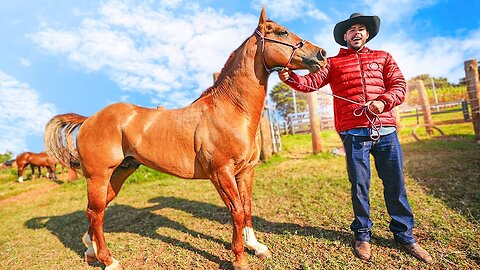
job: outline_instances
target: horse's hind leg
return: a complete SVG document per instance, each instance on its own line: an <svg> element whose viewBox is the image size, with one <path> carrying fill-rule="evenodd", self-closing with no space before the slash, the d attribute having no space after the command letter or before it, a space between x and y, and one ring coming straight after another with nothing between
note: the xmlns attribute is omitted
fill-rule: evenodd
<svg viewBox="0 0 480 270"><path fill-rule="evenodd" d="M48 173L47 178L52 179L50 180L55 180L57 179L56 174L56 164L49 164L47 167Z"/></svg>
<svg viewBox="0 0 480 270"><path fill-rule="evenodd" d="M242 202L245 212L245 226L243 229L243 234L245 245L249 250L254 250L255 254L258 258L263 259L269 258L272 256L271 253L266 245L262 244L256 239L253 228L252 217L252 190L254 175L254 170L252 169L247 172L243 174L237 175L237 179L241 198Z"/></svg>
<svg viewBox="0 0 480 270"><path fill-rule="evenodd" d="M132 173L136 171L140 164L135 159L131 157L127 157L115 170L111 177L110 182L108 187L107 198L107 205L118 195L122 186L125 181Z"/></svg>
<svg viewBox="0 0 480 270"><path fill-rule="evenodd" d="M116 168L112 175L108 184L106 200L105 208L118 194L123 184L128 177L138 168L139 164L135 160L127 158ZM87 250L85 253L85 259L87 263L92 263L97 261L96 248L96 243L92 239L95 231L90 222L89 230L84 237L84 242L87 246ZM108 269L114 269L110 265Z"/></svg>
<svg viewBox="0 0 480 270"><path fill-rule="evenodd" d="M36 179L35 170L35 165L31 164L30 163L31 173L32 180L35 180ZM40 179L40 176L39 177Z"/></svg>
<svg viewBox="0 0 480 270"><path fill-rule="evenodd" d="M52 180L57 180L56 171L56 165L54 162L51 166L52 174Z"/></svg>
<svg viewBox="0 0 480 270"><path fill-rule="evenodd" d="M86 211L86 215L89 221L89 236L91 236L92 247L94 248L95 254L97 259L106 266L105 270L121 269L121 268L117 260L112 257L106 245L106 243L103 229L105 210L107 203L107 197L109 181L109 175L105 175L99 176L92 176L87 178L88 203L88 207Z"/></svg>

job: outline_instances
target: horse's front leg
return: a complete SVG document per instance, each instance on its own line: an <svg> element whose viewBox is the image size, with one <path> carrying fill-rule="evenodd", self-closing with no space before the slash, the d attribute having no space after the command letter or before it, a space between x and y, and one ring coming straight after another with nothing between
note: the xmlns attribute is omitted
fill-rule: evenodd
<svg viewBox="0 0 480 270"><path fill-rule="evenodd" d="M220 168L213 173L211 180L231 214L233 226L232 246L232 250L235 256L235 260L233 262L233 266L234 270L245 270L250 269L248 263L248 259L244 251L244 244L242 236L242 230L245 219L245 212L240 198L238 189L233 172L233 166L226 166Z"/></svg>
<svg viewBox="0 0 480 270"><path fill-rule="evenodd" d="M254 169L252 168L244 173L237 175L237 181L243 206L245 213L245 226L243 229L243 235L246 247L250 250L254 250L256 256L261 259L266 259L272 256L267 246L261 243L256 239L253 228L252 217L252 190L254 175Z"/></svg>
<svg viewBox="0 0 480 270"><path fill-rule="evenodd" d="M23 173L26 165L24 164L18 163L17 176L18 174L18 182L21 183L23 182Z"/></svg>

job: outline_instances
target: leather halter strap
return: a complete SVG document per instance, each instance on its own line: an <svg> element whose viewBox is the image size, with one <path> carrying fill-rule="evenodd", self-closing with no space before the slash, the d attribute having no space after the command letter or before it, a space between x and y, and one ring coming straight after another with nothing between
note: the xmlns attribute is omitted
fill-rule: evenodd
<svg viewBox="0 0 480 270"><path fill-rule="evenodd" d="M304 46L307 41L308 40L304 39L297 44L295 45L277 40L268 38L262 35L260 31L257 29L255 29L255 34L256 34L261 38L262 44L262 61L265 69L267 73L271 73L275 71L279 71L288 66L290 63L297 49L298 49ZM268 68L266 64L264 52L265 52L265 43L266 41L270 41L276 43L291 47L293 50L289 59L287 63L282 67L278 67Z"/></svg>

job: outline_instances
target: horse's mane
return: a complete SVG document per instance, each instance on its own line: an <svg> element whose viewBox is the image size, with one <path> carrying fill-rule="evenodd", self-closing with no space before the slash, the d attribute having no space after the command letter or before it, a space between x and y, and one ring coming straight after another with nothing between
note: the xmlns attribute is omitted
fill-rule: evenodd
<svg viewBox="0 0 480 270"><path fill-rule="evenodd" d="M203 92L199 98L200 98L209 94L213 94L217 91L215 91L219 85L220 84L219 82L223 80L223 78L225 75L225 71L230 65L235 57L235 56L238 49L233 52L230 55L220 72L218 77L215 81L213 85L208 88Z"/></svg>
<svg viewBox="0 0 480 270"><path fill-rule="evenodd" d="M196 102L202 98L206 96L216 96L222 93L226 95L231 101L238 100L231 91L227 91L228 89L227 85L225 82L225 78L228 73L229 68L232 66L237 55L239 55L243 49L246 43L250 38L249 36L235 51L233 51L230 55L220 72L218 77L214 84L208 88L201 94L199 98L192 102L192 104ZM244 108L243 104L238 104L236 101L235 105L243 110Z"/></svg>

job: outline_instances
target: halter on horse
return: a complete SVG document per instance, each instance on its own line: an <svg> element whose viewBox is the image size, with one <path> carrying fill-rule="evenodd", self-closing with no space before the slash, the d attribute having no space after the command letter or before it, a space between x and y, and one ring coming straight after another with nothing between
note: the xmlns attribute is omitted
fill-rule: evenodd
<svg viewBox="0 0 480 270"><path fill-rule="evenodd" d="M258 128L266 96L268 78L272 67L287 66L291 69L308 69L315 72L326 65L324 50L300 38L282 26L266 19L265 12L262 8L257 31L232 53L215 83L189 106L177 110L151 109L123 103L112 104L88 118L72 113L55 116L47 125L45 133L46 150L66 165L80 164L88 183L88 205L86 213L90 225L85 239L88 246L85 256L88 262L99 261L106 265L106 270L121 269L119 262L112 257L106 245L103 228L105 208L118 194L126 178L142 164L151 168L186 179L210 179L231 214L233 226L232 250L235 256L233 263L234 269L249 269L244 247L254 250L259 258L271 257L268 247L258 242L253 231L252 216L252 186L255 166L259 159ZM77 128L77 151L71 151L66 138Z"/></svg>

